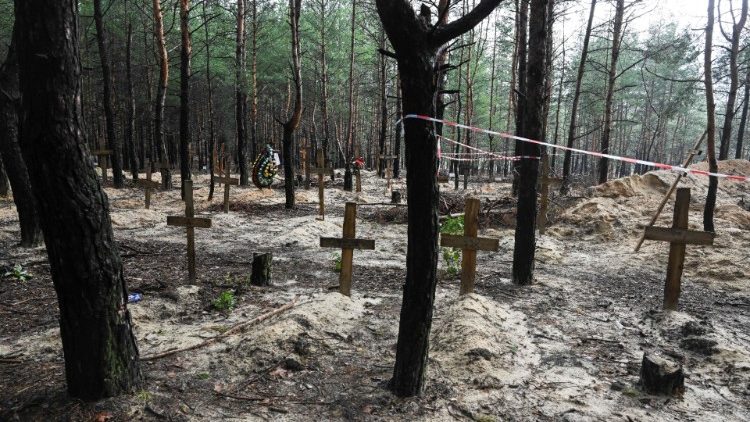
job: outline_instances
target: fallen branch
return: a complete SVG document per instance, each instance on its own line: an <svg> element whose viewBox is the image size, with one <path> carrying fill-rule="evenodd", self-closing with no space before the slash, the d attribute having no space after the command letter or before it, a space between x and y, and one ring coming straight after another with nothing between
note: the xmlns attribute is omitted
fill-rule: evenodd
<svg viewBox="0 0 750 422"><path fill-rule="evenodd" d="M164 352L149 356L142 357L141 360L146 361L154 360L173 355L175 354L200 348L210 345L222 339L238 332L247 327L257 324L294 307L297 303L297 297L292 302L257 317L249 321L243 322L236 325L224 332L201 343L183 348L169 350Z"/></svg>

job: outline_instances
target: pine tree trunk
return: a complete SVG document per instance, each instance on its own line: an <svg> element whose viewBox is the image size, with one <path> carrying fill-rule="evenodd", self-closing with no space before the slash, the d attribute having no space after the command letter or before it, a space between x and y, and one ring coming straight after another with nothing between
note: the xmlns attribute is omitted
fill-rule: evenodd
<svg viewBox="0 0 750 422"><path fill-rule="evenodd" d="M103 95L102 99L105 118L107 143L108 147L112 152L111 156L113 176L113 184L115 188L120 188L124 187L124 180L122 172L121 147L115 135L115 127L114 114L112 100L113 93L112 82L112 75L110 65L109 53L107 47L101 7L101 0L93 0L94 16L103 82Z"/></svg>
<svg viewBox="0 0 750 422"><path fill-rule="evenodd" d="M291 116L287 122L283 123L283 151L285 182L285 205L286 209L291 209L295 207L295 163L293 154L294 146L294 134L300 123L302 112L302 86L300 56L299 23L299 19L301 10L301 0L289 0L289 11L291 34L292 62L293 78L295 89L294 108Z"/></svg>
<svg viewBox="0 0 750 422"><path fill-rule="evenodd" d="M721 134L719 160L725 160L729 158L729 152L732 133L732 126L735 114L735 105L739 83L738 78L738 59L740 47L741 36L747 19L748 9L748 0L742 0L741 17L734 23L731 39L725 36L732 46L729 53L729 62L730 83L723 127ZM732 19L735 19L733 10L731 11ZM730 8L732 4L730 1Z"/></svg>
<svg viewBox="0 0 750 422"><path fill-rule="evenodd" d="M132 52L133 30L127 0L125 3L127 18L126 53L126 85L127 89L126 108L127 109L125 127L125 143L126 147L129 152L129 164L133 180L138 180L139 176L138 172L139 168L135 145L135 118L136 108L134 92L134 87L132 71Z"/></svg>
<svg viewBox="0 0 750 422"><path fill-rule="evenodd" d="M160 67L159 79L155 104L153 134L154 146L156 150L160 166L162 183L163 189L171 189L172 184L171 173L168 163L169 162L167 146L164 137L164 130L163 126L164 116L164 111L169 73L169 66L164 34L163 15L160 2L162 0L153 0L153 11L155 23L154 28Z"/></svg>
<svg viewBox="0 0 750 422"><path fill-rule="evenodd" d="M713 88L712 59L714 16L714 0L708 0L708 7L707 22L705 38L704 63L704 78L706 98L707 116L707 156L710 172L718 172L718 166L716 158L715 131L715 110L716 108ZM710 176L703 219L704 231L714 232L714 215L718 186L718 178Z"/></svg>
<svg viewBox="0 0 750 422"><path fill-rule="evenodd" d="M80 122L81 67L79 58L77 4L75 0L62 0L51 3L45 0L24 0L16 2L16 20L18 27L20 80L25 120L23 124L23 154L30 166L31 185L37 202L48 254L52 278L57 295L60 312L60 324L68 392L71 396L87 400L94 400L134 391L141 385L138 353L127 303L127 295L120 257L112 232L107 199L89 159Z"/></svg>
<svg viewBox="0 0 750 422"><path fill-rule="evenodd" d="M240 184L245 187L249 182L249 177L247 169L246 150L247 137L246 126L247 95L246 90L246 51L245 47L246 39L245 12L247 0L237 0L236 56L235 57L236 72L235 91L236 102L235 109L235 113L237 140L237 157L239 166L240 178Z"/></svg>
<svg viewBox="0 0 750 422"><path fill-rule="evenodd" d="M735 159L741 159L743 151L743 143L745 132L747 119L748 115L748 111L750 107L750 68L748 68L744 89L744 103L740 123L738 130L736 150L735 153Z"/></svg>
<svg viewBox="0 0 750 422"><path fill-rule="evenodd" d="M189 22L189 16L190 4L189 0L180 0L181 53L180 76L180 156L181 181L191 180L191 169L190 144L191 140L190 123L191 108L190 107L190 72L192 49ZM181 188L182 199L184 199L185 193Z"/></svg>
<svg viewBox="0 0 750 422"><path fill-rule="evenodd" d="M614 89L617 73L617 64L620 52L620 45L622 38L622 27L624 11L624 0L617 0L613 31L612 47L610 57L610 63L608 75L607 91L605 102L605 114L604 119L603 134L601 142L601 151L604 155L609 153L612 124L612 108ZM605 157L601 157L599 163L599 173L598 180L600 184L605 183L608 179L609 159Z"/></svg>
<svg viewBox="0 0 750 422"><path fill-rule="evenodd" d="M214 120L213 97L213 85L211 69L211 53L209 35L209 19L206 8L205 0L202 4L202 14L205 38L206 58L206 75L209 128L208 153L208 163L210 178L209 195L208 200L211 201L213 197L215 185L214 168L214 163L216 159L216 152L215 131Z"/></svg>
<svg viewBox="0 0 750 422"><path fill-rule="evenodd" d="M549 35L547 23L547 0L531 0L530 13L528 60L523 118L520 135L532 139L541 139L544 124L543 117L545 97L546 39ZM520 161L519 169L519 190L513 266L513 280L515 284L526 285L533 283L535 248L535 231L537 207L537 184L539 164L538 159L525 159ZM541 150L539 145L525 142L520 144L520 155L539 157Z"/></svg>
<svg viewBox="0 0 750 422"><path fill-rule="evenodd" d="M257 134L258 106L257 62L257 54L258 50L257 43L258 28L257 7L257 0L252 0L252 6L251 10L252 20L252 36L251 41L252 45L251 56L251 74L252 96L250 119L250 160L255 160L257 153L261 148L258 144Z"/></svg>
<svg viewBox="0 0 750 422"><path fill-rule="evenodd" d="M571 115L569 125L567 144L567 148L573 148L577 129L577 116L582 84L589 47L589 43L591 35L596 3L597 0L591 0L590 11L581 54L581 60L578 67L576 82L571 110ZM561 186L561 193L566 194L569 190L570 186L571 168L571 161L572 155L570 150L566 150L564 154L563 171L563 180Z"/></svg>
<svg viewBox="0 0 750 422"><path fill-rule="evenodd" d="M19 89L17 51L17 29L14 25L13 38L9 47L7 57L0 70L0 153L11 188L19 219L22 247L36 247L42 242L42 233L30 182L28 170L22 154L20 143L19 113L21 112L21 97Z"/></svg>
<svg viewBox="0 0 750 422"><path fill-rule="evenodd" d="M532 0L520 0L520 8L517 15L517 35L516 39L517 51L517 63L518 67L517 76L517 89L518 91L516 103L516 134L523 137L522 130L525 119L527 95L525 91L527 89L526 80L528 76L527 71L527 56L528 18L529 2ZM513 161L514 173L512 190L515 197L518 193L520 188L519 183L519 179L521 172L520 168L527 160ZM525 155L521 153L523 148L521 141L515 141L514 156Z"/></svg>

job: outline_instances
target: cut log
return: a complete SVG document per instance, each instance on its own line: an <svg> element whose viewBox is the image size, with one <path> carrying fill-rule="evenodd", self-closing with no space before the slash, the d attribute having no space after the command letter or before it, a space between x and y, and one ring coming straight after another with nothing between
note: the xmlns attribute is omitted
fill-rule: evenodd
<svg viewBox="0 0 750 422"><path fill-rule="evenodd" d="M255 286L271 286L272 253L266 253L260 254L254 253L253 256L251 280L251 284Z"/></svg>
<svg viewBox="0 0 750 422"><path fill-rule="evenodd" d="M402 195L400 191L395 190L391 192L391 203L396 204L401 203Z"/></svg>
<svg viewBox="0 0 750 422"><path fill-rule="evenodd" d="M684 381L684 375L682 365L674 361L654 354L644 353L640 375L640 383L644 391L650 394L669 395L681 395L685 392Z"/></svg>

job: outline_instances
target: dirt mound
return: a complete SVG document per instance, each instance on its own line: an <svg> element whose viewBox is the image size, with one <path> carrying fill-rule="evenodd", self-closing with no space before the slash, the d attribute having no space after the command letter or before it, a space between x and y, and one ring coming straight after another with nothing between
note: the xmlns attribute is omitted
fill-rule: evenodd
<svg viewBox="0 0 750 422"><path fill-rule="evenodd" d="M436 370L455 383L465 383L474 385L481 389L496 389L504 386L517 384L530 375L529 367L538 363L539 356L535 346L530 340L523 314L509 309L486 297L475 294L465 295L450 303L445 312L435 326L432 333L430 357L438 363Z"/></svg>

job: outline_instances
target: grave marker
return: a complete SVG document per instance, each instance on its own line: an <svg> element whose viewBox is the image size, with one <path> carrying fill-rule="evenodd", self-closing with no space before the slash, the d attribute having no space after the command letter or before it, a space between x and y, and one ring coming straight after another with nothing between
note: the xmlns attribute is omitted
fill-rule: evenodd
<svg viewBox="0 0 750 422"><path fill-rule="evenodd" d="M687 244L706 245L712 245L715 237L715 233L688 230L688 223L690 200L690 188L681 188L677 191L673 222L673 228L648 227L645 229L644 236L646 240L670 241L670 247L663 307L667 310L676 310L681 289L681 278L684 266L685 253Z"/></svg>
<svg viewBox="0 0 750 422"><path fill-rule="evenodd" d="M480 250L483 251L497 251L499 247L499 239L483 238L477 237L478 229L478 214L480 206L480 199L472 198L466 199L464 217L464 236L443 234L441 237L441 246L458 248L462 249L462 267L460 295L473 293L476 274L476 252Z"/></svg>
<svg viewBox="0 0 750 422"><path fill-rule="evenodd" d="M320 237L320 246L326 248L342 248L341 263L341 270L339 280L339 287L340 293L350 297L351 295L353 249L366 250L375 250L375 241L370 239L355 239L356 211L357 203L346 202L343 231L343 238L334 238Z"/></svg>
<svg viewBox="0 0 750 422"><path fill-rule="evenodd" d="M92 155L97 156L99 166L102 170L102 183L106 185L107 179L108 162L107 164L108 157L112 155L112 150L108 150L96 150L92 151Z"/></svg>
<svg viewBox="0 0 750 422"><path fill-rule="evenodd" d="M223 205L224 213L228 213L229 209L230 186L232 185L239 186L240 182L238 178L231 178L231 165L227 162L225 169L225 176L221 177L221 176L214 177L216 182L224 184L224 203Z"/></svg>
<svg viewBox="0 0 750 422"><path fill-rule="evenodd" d="M196 280L195 261L195 228L211 228L211 219L207 218L197 218L194 216L193 193L193 185L192 180L185 180L183 183L183 189L185 192L185 216L167 216L167 225L172 226L186 227L187 237L187 252L188 274L188 281L193 284Z"/></svg>
<svg viewBox="0 0 750 422"><path fill-rule="evenodd" d="M146 180L138 180L137 185L145 189L145 209L150 209L151 196L152 190L157 189L162 185L158 182L152 180L152 174L151 163L147 164L146 176Z"/></svg>
<svg viewBox="0 0 750 422"><path fill-rule="evenodd" d="M319 212L321 219L325 220L325 200L324 193L325 187L324 176L329 174L333 175L333 168L325 168L325 158L324 153L322 148L317 149L317 168L312 169L312 173L318 174Z"/></svg>

